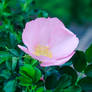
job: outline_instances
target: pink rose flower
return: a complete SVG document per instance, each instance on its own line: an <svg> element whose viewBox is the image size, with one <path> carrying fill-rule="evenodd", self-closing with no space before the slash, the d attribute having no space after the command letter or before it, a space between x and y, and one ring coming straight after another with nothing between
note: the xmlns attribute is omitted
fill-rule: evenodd
<svg viewBox="0 0 92 92"><path fill-rule="evenodd" d="M40 65L44 67L46 66L61 65L65 63L74 55L75 51L74 51L76 48L79 42L79 40L76 36L75 34L68 30L60 20L56 18L38 18L34 20L27 23L23 32L22 37L23 42L26 46L26 47L18 45L18 47L26 53L30 55L31 57L40 61Z"/></svg>

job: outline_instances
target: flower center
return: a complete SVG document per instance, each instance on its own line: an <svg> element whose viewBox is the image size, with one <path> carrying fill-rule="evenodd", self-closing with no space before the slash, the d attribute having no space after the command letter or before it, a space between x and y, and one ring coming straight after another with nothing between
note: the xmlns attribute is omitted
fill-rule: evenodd
<svg viewBox="0 0 92 92"><path fill-rule="evenodd" d="M52 54L51 51L50 51L48 46L37 45L35 48L34 54L37 56L45 56L51 58L52 58Z"/></svg>

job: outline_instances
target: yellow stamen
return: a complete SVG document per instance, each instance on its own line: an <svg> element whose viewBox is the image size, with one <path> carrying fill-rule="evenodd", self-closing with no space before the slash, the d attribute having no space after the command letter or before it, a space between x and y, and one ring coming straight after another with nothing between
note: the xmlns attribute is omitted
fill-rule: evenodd
<svg viewBox="0 0 92 92"><path fill-rule="evenodd" d="M47 46L37 45L35 48L34 54L37 56L45 56L51 58L52 58L52 54L48 47Z"/></svg>

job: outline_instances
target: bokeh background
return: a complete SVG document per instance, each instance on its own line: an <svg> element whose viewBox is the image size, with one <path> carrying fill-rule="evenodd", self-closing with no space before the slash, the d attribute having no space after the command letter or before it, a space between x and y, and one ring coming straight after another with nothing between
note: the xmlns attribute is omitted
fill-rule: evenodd
<svg viewBox="0 0 92 92"><path fill-rule="evenodd" d="M64 22L65 26L66 26L78 36L80 40L80 45L79 43L78 49L83 50L85 50L92 42L92 0L0 0L0 32L3 32L1 33L0 34L0 39L1 43L4 42L1 47L3 47L3 45L7 45L4 43L8 42L6 40L7 37L5 35L6 39L5 37L4 39L4 35L8 33L6 32L11 32L10 34L17 36L18 43L22 42L21 41L21 33L24 27L25 23L29 21L38 17L57 17ZM3 34L3 38L2 36ZM1 41L2 40L4 41Z"/></svg>

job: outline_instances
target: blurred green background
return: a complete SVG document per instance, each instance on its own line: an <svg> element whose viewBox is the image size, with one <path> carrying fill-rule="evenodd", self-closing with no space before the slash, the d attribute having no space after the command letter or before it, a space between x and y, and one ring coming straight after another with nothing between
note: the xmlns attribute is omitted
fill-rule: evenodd
<svg viewBox="0 0 92 92"><path fill-rule="evenodd" d="M5 46L9 43L8 39L5 38L9 37L11 33L16 39L17 41L16 45L17 43L21 43L21 33L25 25L25 23L29 21L38 17L57 17L64 22L65 26L66 26L77 35L80 39L88 39L85 43L83 40L82 41L82 46L78 46L80 47L78 48L85 49L86 45L90 45L89 40L92 40L92 38L90 34L92 34L92 30L91 29L89 34L88 31L89 29L92 25L92 0L0 0L0 44L1 42L0 47L4 47ZM88 33L87 37L85 38L82 37L86 34ZM84 48L83 46L84 44ZM89 35L89 38L88 37Z"/></svg>
<svg viewBox="0 0 92 92"><path fill-rule="evenodd" d="M37 8L45 10L48 12L49 16L56 17L60 18L64 23L79 22L77 23L87 23L92 22L92 0L36 0L36 4Z"/></svg>

